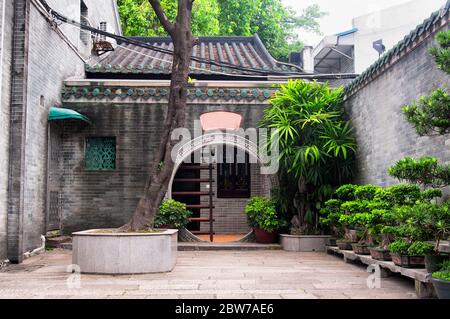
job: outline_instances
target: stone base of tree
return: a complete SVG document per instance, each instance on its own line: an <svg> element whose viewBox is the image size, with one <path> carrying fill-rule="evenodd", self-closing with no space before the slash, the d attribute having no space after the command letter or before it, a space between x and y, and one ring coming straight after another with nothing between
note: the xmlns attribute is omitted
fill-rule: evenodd
<svg viewBox="0 0 450 319"><path fill-rule="evenodd" d="M172 271L175 266L177 258L177 249L178 243L177 234L178 230L165 230L155 233L109 233L102 230L90 230L73 233L73 265L79 265L81 273L102 274L131 274L154 273L168 272Z"/></svg>
<svg viewBox="0 0 450 319"><path fill-rule="evenodd" d="M332 237L330 236L307 236L285 235L280 235L281 243L283 249L287 251L302 252L326 252L326 245L327 241Z"/></svg>

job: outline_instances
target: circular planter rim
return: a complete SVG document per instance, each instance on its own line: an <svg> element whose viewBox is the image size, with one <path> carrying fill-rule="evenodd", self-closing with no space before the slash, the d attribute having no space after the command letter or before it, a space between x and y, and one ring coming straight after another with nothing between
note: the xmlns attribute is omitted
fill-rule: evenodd
<svg viewBox="0 0 450 319"><path fill-rule="evenodd" d="M152 233L97 233L100 231L111 230L109 229L92 229L90 230L89 230L77 232L72 233L72 236L85 236L106 237L136 237L157 236L169 236L174 234L178 232L178 230L174 229L170 229L163 231Z"/></svg>
<svg viewBox="0 0 450 319"><path fill-rule="evenodd" d="M296 235L280 234L281 237L294 238L331 238L331 236L329 235Z"/></svg>
<svg viewBox="0 0 450 319"><path fill-rule="evenodd" d="M439 279L432 276L431 277L431 281L433 281L441 283L450 285L450 281Z"/></svg>

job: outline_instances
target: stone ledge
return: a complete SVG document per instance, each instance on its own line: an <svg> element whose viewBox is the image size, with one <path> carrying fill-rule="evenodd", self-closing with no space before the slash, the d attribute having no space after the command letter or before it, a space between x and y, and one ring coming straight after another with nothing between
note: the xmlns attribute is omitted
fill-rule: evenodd
<svg viewBox="0 0 450 319"><path fill-rule="evenodd" d="M446 243L442 243L439 247L439 251L443 253L447 253L450 254L450 243L448 242Z"/></svg>
<svg viewBox="0 0 450 319"><path fill-rule="evenodd" d="M336 254L343 255L345 259L355 261L359 261L364 264L369 265L377 264L377 265L394 273L398 273L402 275L419 281L423 283L430 283L429 273L424 269L415 269L405 268L397 266L392 262L383 261L379 261L374 259L370 256L360 255L355 254L353 251L343 251L336 247L326 246L327 252L332 252Z"/></svg>
<svg viewBox="0 0 450 319"><path fill-rule="evenodd" d="M254 243L205 243L178 243L178 251L224 251L228 250L237 251L246 251L269 250L280 250L282 249L281 245L277 244L271 244L267 245Z"/></svg>

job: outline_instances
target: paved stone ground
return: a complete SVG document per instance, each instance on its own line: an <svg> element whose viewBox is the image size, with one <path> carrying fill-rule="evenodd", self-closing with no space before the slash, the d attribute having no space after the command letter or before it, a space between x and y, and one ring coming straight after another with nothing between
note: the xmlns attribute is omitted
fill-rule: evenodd
<svg viewBox="0 0 450 319"><path fill-rule="evenodd" d="M286 298L305 299L328 298L371 298L396 299L415 298L413 281L398 277L391 277L381 280L381 289L368 289L366 283L368 274L363 266L344 263L341 258L321 253L292 253L281 251L217 251L179 252L178 262L174 272L162 274L115 276L81 275L81 288L69 288L67 282L76 282L76 276L66 272L71 262L71 251L55 250L27 259L22 265L12 265L0 271L0 298L180 298L196 298L201 299L224 298L244 299L257 298Z"/></svg>

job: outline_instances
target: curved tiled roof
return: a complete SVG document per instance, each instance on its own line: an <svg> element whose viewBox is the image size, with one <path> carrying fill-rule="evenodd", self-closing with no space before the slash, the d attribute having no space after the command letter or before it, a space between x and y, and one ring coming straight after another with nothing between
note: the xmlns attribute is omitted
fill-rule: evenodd
<svg viewBox="0 0 450 319"><path fill-rule="evenodd" d="M261 70L268 74L276 72L286 73L301 72L300 68L295 66L278 62L268 52L257 35L250 37L199 37L199 44L193 48L192 56L212 61L229 64L234 66ZM95 63L86 66L86 72L93 74L149 74L170 75L172 55L127 43L119 43L118 47L106 57ZM236 75L252 75L260 73L249 70L239 70L192 61L191 68L191 74L213 75L222 72L230 73ZM138 40L162 49L173 51L173 44L171 39L167 37L133 37L132 40Z"/></svg>
<svg viewBox="0 0 450 319"><path fill-rule="evenodd" d="M450 12L450 0L449 0L441 10L435 12L427 19L423 23L419 25L402 40L373 64L357 78L345 87L345 91L347 95L351 95L359 88L370 82L372 78L397 60L409 49L416 46L421 38L434 32L435 28L448 24Z"/></svg>

